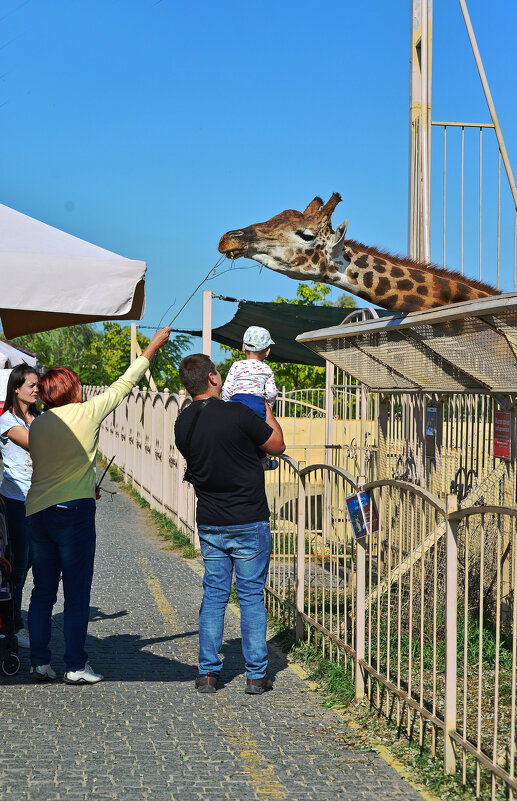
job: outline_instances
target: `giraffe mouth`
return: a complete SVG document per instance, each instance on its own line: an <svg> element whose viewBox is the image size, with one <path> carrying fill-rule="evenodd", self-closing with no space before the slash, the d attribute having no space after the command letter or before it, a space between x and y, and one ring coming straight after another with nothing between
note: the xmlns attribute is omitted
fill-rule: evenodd
<svg viewBox="0 0 517 801"><path fill-rule="evenodd" d="M244 251L241 249L234 248L225 252L224 255L228 258L232 260L242 257L245 255Z"/></svg>
<svg viewBox="0 0 517 801"><path fill-rule="evenodd" d="M223 236L219 243L218 251L233 260L246 255L246 250L245 243L242 242L242 232L229 232Z"/></svg>

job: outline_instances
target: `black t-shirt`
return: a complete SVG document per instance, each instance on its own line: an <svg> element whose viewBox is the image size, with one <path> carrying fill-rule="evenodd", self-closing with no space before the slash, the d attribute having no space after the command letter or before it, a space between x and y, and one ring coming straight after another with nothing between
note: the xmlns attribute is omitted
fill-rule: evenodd
<svg viewBox="0 0 517 801"><path fill-rule="evenodd" d="M189 473L198 499L197 512L197 522L201 525L236 525L269 520L269 510L265 494L264 473L257 451L257 446L266 443L274 430L242 403L224 402L216 398L210 398L207 402L194 401L180 414L175 424L175 436L177 448L185 456L186 439L198 404L204 403L194 425L190 442L188 465Z"/></svg>

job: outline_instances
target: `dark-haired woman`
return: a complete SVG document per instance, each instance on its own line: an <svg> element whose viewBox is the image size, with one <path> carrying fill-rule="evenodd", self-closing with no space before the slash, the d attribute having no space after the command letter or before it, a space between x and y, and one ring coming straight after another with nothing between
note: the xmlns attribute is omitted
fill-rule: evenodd
<svg viewBox="0 0 517 801"><path fill-rule="evenodd" d="M117 407L144 375L155 352L167 342L171 329L167 327L157 332L147 347L123 375L101 394L82 403L82 387L78 377L70 368L60 367L48 371L39 382L39 396L48 409L31 427L29 443L33 464L32 484L27 497L27 511L34 583L28 617L31 646L31 673L36 680L56 679L56 674L50 664L51 654L49 648L52 609L56 599L60 574L63 581L64 605L65 666L64 681L69 684L95 684L103 678L88 663L85 648L96 539L95 524L95 461L100 427L104 419Z"/></svg>
<svg viewBox="0 0 517 801"><path fill-rule="evenodd" d="M4 467L3 478L0 491L5 506L10 544L14 594L13 598L15 625L19 647L30 647L28 630L24 627L21 609L22 593L29 566L29 541L26 523L25 500L31 483L32 463L28 448L29 427L38 413L36 402L38 398L38 384L39 376L35 369L25 364L14 366L9 378L3 412L0 418L0 446Z"/></svg>

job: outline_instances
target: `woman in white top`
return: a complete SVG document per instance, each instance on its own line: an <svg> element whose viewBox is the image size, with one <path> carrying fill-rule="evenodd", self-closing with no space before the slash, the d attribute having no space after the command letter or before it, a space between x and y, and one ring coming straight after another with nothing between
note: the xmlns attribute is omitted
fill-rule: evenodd
<svg viewBox="0 0 517 801"><path fill-rule="evenodd" d="M22 591L30 564L28 532L26 528L26 518L25 501L31 483L32 471L32 463L28 448L29 427L38 412L36 405L38 397L38 385L39 376L33 367L23 364L14 367L9 377L3 412L0 417L0 446L3 462L3 478L0 488L0 492L5 506L11 555L12 575L14 590L14 613L18 644L23 647L30 647L28 631L24 626L21 611Z"/></svg>

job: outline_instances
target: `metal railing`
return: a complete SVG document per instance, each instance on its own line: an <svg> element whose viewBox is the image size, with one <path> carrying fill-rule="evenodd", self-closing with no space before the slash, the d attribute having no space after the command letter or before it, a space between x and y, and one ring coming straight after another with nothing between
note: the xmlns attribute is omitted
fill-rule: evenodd
<svg viewBox="0 0 517 801"><path fill-rule="evenodd" d="M424 489L405 481L386 479L361 485L361 490L372 492L379 510L380 528L378 534L356 541L346 513L345 497L357 490L357 482L347 471L327 465L304 466L287 459L279 476L267 476L268 499L272 508L273 554L268 590L269 611L296 626L297 636L306 640L331 659L342 661L355 685L355 698L369 697L370 704L437 757L442 756L446 773L460 772L464 783L471 782L478 796L495 799L502 790L512 795L517 790L515 740L516 704L517 615L514 597L517 586L517 509L493 506L471 507L457 511L457 496L449 496L448 505Z"/></svg>

